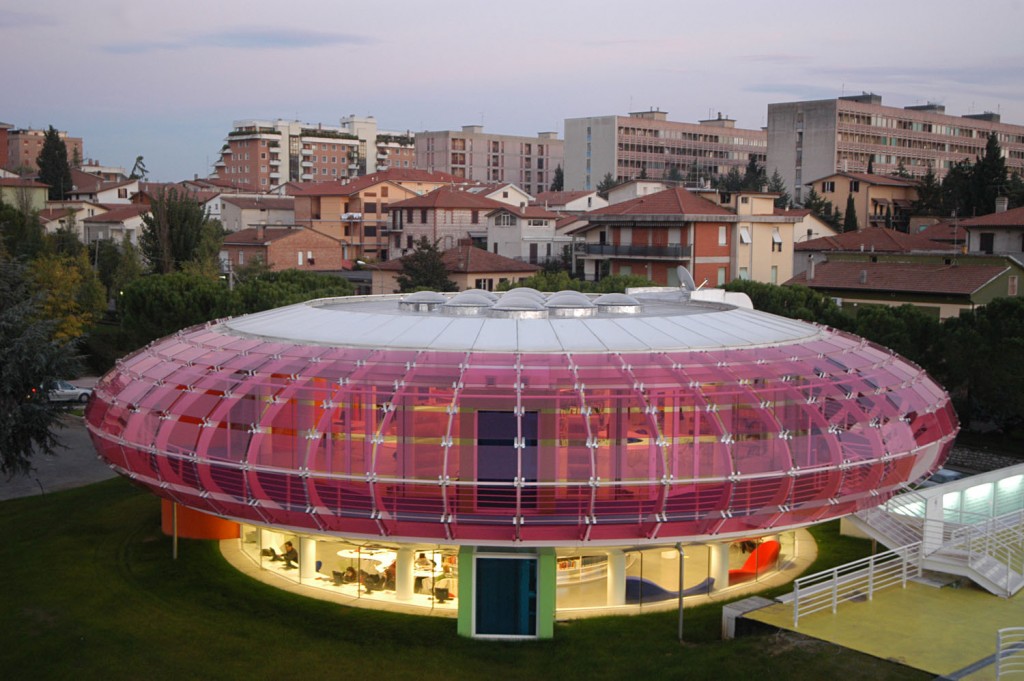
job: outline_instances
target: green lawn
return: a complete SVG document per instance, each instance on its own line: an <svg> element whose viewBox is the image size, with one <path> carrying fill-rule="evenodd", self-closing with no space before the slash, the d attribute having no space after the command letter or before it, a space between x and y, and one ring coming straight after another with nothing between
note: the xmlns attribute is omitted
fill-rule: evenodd
<svg viewBox="0 0 1024 681"><path fill-rule="evenodd" d="M554 641L509 644L468 640L455 635L455 620L408 616L344 607L290 594L250 580L226 565L213 542L182 541L179 561L170 559L170 540L159 532L159 500L118 478L72 491L0 503L0 556L6 572L0 602L0 677L12 679L289 679L352 679L369 675L382 679L542 679L745 679L927 679L927 674L789 634L766 634L727 642L719 640L721 605L686 609L686 644L676 642L676 612L599 618L556 625ZM865 543L838 537L834 524L816 531L824 554L813 569L863 555Z"/></svg>

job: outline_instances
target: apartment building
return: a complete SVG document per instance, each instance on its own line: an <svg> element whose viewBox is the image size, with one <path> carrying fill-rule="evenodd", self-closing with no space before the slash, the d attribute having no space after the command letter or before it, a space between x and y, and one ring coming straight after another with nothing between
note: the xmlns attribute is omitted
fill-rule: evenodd
<svg viewBox="0 0 1024 681"><path fill-rule="evenodd" d="M693 123L669 121L667 112L652 110L632 113L627 116L612 115L565 119L565 136L564 188L568 190L590 190L596 188L609 172L618 182L635 179L643 175L651 179L667 179L676 176L688 181L696 182L727 173L733 166L743 170L752 158L763 165L767 154L767 136L763 130L737 128L733 119L721 116Z"/></svg>
<svg viewBox="0 0 1024 681"><path fill-rule="evenodd" d="M30 172L38 171L37 159L42 149L47 130L15 128L7 124L0 124L0 151L6 146L6 152L0 159L4 168L14 171L24 169ZM83 138L71 137L64 131L58 131L59 138L66 144L68 162L74 167L82 163L83 157Z"/></svg>
<svg viewBox="0 0 1024 681"><path fill-rule="evenodd" d="M315 231L298 227L266 227L261 225L228 234L223 241L219 259L225 267L236 268L258 261L265 263L272 271L295 269L310 271L337 271L352 265L343 258L342 248L337 240Z"/></svg>
<svg viewBox="0 0 1024 681"><path fill-rule="evenodd" d="M768 104L768 174L777 169L798 203L806 196L806 184L836 172L866 172L870 161L875 174L894 174L901 167L912 176L923 176L931 166L940 179L955 162L983 155L989 134L996 134L1010 170L1024 171L1024 126L1003 123L996 113L947 115L942 104L901 107L883 106L880 95L866 94L831 99Z"/></svg>
<svg viewBox="0 0 1024 681"><path fill-rule="evenodd" d="M385 260L391 257L389 247L390 208L394 203L426 194L442 186L450 186L456 180L453 176L410 168L392 169L337 182L295 183L288 185L287 189L294 198L295 223L327 235L340 241L345 260ZM395 240L394 247L398 249L402 245Z"/></svg>
<svg viewBox="0 0 1024 681"><path fill-rule="evenodd" d="M818 194L833 205L834 209L846 212L849 197L853 197L858 230L873 226L889 227L907 231L914 204L918 197L916 181L898 177L856 172L839 172L811 180L806 186L813 186Z"/></svg>
<svg viewBox="0 0 1024 681"><path fill-rule="evenodd" d="M576 238L575 259L578 273L586 280L598 280L612 274L643 276L662 286L677 286L680 282L676 267L685 267L698 284L720 286L734 279L749 279L771 283L780 283L791 277L794 228L800 217L774 214L775 194L742 192L729 195L708 191L702 195L682 188L671 188L598 209L587 214L588 223L570 232Z"/></svg>
<svg viewBox="0 0 1024 681"><path fill-rule="evenodd" d="M220 152L213 177L230 182L234 186L253 191L266 191L275 186L291 181L319 181L335 180L355 175L359 167L359 140L356 135L339 127L280 120L274 121L248 120L236 121Z"/></svg>
<svg viewBox="0 0 1024 681"><path fill-rule="evenodd" d="M465 239L471 239L480 246L487 247L487 215L495 210L509 207L506 203L455 187L446 186L424 195L411 198L391 205L391 223L392 247L389 251L390 258L400 257L413 249L415 243L424 236L443 250L453 248Z"/></svg>
<svg viewBox="0 0 1024 681"><path fill-rule="evenodd" d="M514 183L530 194L547 191L554 178L554 171L564 161L564 145L555 132L541 132L535 137L485 133L481 125L466 125L459 131L441 131L419 132L415 134L416 163L418 167L435 171L442 171L467 180L491 183Z"/></svg>

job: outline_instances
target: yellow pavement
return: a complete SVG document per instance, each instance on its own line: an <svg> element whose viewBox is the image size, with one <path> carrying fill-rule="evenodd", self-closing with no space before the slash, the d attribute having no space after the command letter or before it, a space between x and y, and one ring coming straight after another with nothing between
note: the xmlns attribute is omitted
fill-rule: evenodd
<svg viewBox="0 0 1024 681"><path fill-rule="evenodd" d="M1010 599L999 598L962 579L963 586L938 588L910 582L906 589L896 586L877 593L872 601L840 603L836 614L824 611L801 618L798 628L794 628L791 604L778 604L745 615L750 619L827 641L881 658L889 659L936 674L976 681L995 678L994 665L988 665L969 673L963 673L969 666L994 655L998 628L1024 625L1024 592Z"/></svg>

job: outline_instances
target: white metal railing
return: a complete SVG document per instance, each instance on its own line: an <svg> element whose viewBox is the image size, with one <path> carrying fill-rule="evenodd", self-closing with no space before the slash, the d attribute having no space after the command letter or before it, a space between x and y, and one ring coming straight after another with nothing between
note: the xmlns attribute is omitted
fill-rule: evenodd
<svg viewBox="0 0 1024 681"><path fill-rule="evenodd" d="M943 550L963 551L967 555L968 564L975 567L979 561L987 557L998 563L1001 575L988 574L984 575L1002 587L1006 596L1010 596L1020 588L1024 571L1024 511L1016 511L1009 514L977 523L957 527L944 543Z"/></svg>
<svg viewBox="0 0 1024 681"><path fill-rule="evenodd" d="M1024 627L1011 627L998 630L996 648L995 663L996 679L1011 675L1024 675Z"/></svg>
<svg viewBox="0 0 1024 681"><path fill-rule="evenodd" d="M920 560L921 541L903 547L881 553L825 571L794 580L793 602L793 614L794 628L798 627L800 617L828 609L835 613L840 602L858 599L872 600L875 592L898 584L905 588L907 580L921 575Z"/></svg>

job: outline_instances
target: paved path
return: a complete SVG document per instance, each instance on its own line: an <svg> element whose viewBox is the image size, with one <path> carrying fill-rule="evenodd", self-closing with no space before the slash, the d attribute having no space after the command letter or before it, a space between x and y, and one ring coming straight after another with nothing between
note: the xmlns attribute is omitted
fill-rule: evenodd
<svg viewBox="0 0 1024 681"><path fill-rule="evenodd" d="M10 480L0 476L0 500L31 496L72 488L111 478L115 475L107 465L99 460L82 418L68 414L61 417L65 427L57 430L57 438L67 449L58 449L54 456L36 455L33 460L34 470L27 475L17 476ZM91 387L96 379L82 379L73 382L77 385Z"/></svg>

